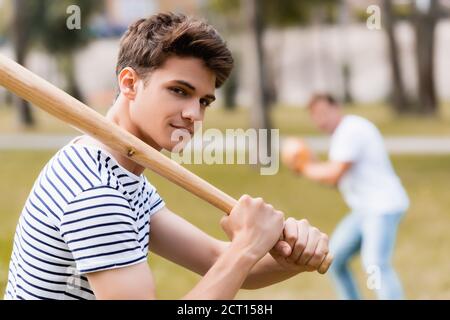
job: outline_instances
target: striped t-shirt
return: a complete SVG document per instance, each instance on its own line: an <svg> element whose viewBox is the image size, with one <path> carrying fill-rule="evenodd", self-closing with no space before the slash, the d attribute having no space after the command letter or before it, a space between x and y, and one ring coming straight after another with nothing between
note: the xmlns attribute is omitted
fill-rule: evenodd
<svg viewBox="0 0 450 320"><path fill-rule="evenodd" d="M155 189L143 175L137 176L120 166L110 154L96 146L76 144L74 139L56 153L43 169L36 181L25 204L17 226L9 269L8 282L4 299L96 299L87 279L86 273L126 266L146 261L149 243L150 217L164 206L164 202Z"/></svg>

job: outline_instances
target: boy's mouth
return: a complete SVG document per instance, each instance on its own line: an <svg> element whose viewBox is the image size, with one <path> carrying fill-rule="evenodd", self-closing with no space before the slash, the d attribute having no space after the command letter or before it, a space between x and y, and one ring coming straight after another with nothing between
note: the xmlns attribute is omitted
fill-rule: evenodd
<svg viewBox="0 0 450 320"><path fill-rule="evenodd" d="M186 130L187 131L192 135L194 134L194 129L192 127L182 126L171 124L170 125L170 126L176 129Z"/></svg>

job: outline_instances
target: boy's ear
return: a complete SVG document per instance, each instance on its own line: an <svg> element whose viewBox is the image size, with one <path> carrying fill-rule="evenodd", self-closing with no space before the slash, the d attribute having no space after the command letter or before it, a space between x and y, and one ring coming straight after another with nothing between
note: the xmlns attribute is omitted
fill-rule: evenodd
<svg viewBox="0 0 450 320"><path fill-rule="evenodd" d="M130 100L134 100L136 94L139 77L135 70L130 67L126 67L119 73L118 78L119 88L121 93Z"/></svg>

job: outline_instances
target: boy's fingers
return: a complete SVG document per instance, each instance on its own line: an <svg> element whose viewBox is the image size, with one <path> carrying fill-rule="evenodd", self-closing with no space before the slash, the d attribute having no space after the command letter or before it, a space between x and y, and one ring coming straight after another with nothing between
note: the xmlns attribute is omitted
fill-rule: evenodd
<svg viewBox="0 0 450 320"><path fill-rule="evenodd" d="M291 261L296 262L300 257L307 245L308 241L309 234L309 230L310 226L308 221L305 219L301 219L303 220L297 221L297 230L298 234L297 239L294 245L292 254L289 258Z"/></svg>
<svg viewBox="0 0 450 320"><path fill-rule="evenodd" d="M320 232L317 228L313 227L311 227L310 229L309 227L308 241L305 248L297 261L297 264L302 265L306 265L311 258L313 257L315 252L321 236Z"/></svg>
<svg viewBox="0 0 450 320"><path fill-rule="evenodd" d="M290 217L291 218L286 219L283 232L283 240L292 248L294 248L295 242L297 241L298 235L297 221L294 218Z"/></svg>
<svg viewBox="0 0 450 320"><path fill-rule="evenodd" d="M290 245L285 241L281 240L279 240L275 245L271 252L271 253L285 258L289 256L290 255L292 250Z"/></svg>
<svg viewBox="0 0 450 320"><path fill-rule="evenodd" d="M328 270L332 263L333 259L333 254L330 252L329 252L320 266L318 270L319 273L321 274L325 274Z"/></svg>
<svg viewBox="0 0 450 320"><path fill-rule="evenodd" d="M328 248L328 240L322 237L319 241L315 251L313 255L307 263L307 266L309 266L313 268L318 270L318 269L326 257L329 251Z"/></svg>

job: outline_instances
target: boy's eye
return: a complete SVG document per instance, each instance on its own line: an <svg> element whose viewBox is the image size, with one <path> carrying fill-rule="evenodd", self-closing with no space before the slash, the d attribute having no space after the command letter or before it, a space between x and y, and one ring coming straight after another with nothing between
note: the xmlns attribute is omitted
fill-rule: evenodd
<svg viewBox="0 0 450 320"><path fill-rule="evenodd" d="M186 91L178 87L173 87L168 89L178 95L183 96L187 96L187 95Z"/></svg>
<svg viewBox="0 0 450 320"><path fill-rule="evenodd" d="M207 107L212 103L206 99L200 99L200 103L203 107Z"/></svg>

